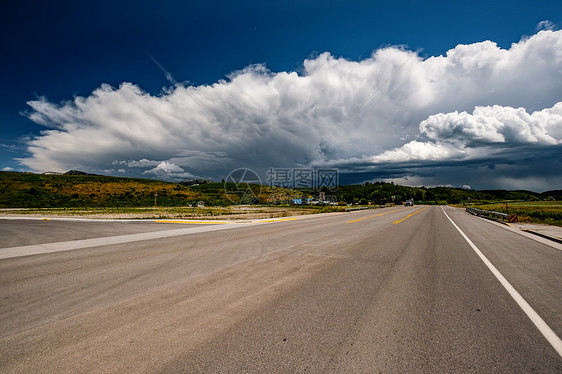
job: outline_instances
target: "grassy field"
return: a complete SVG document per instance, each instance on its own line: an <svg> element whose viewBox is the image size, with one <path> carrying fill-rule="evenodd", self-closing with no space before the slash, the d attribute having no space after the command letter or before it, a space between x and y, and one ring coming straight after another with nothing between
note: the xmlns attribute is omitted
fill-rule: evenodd
<svg viewBox="0 0 562 374"><path fill-rule="evenodd" d="M518 222L538 223L562 226L562 201L537 201L535 202L508 202L506 207L506 203L498 203L474 206L480 209L490 210L505 213L514 214L518 216Z"/></svg>
<svg viewBox="0 0 562 374"><path fill-rule="evenodd" d="M236 205L238 206L197 208L191 207L122 207L112 208L108 207L98 208L34 208L12 209L0 209L0 215L51 217L69 217L103 219L177 219L222 220L244 220L274 218L332 212L344 212L346 207L318 206L271 206L249 205Z"/></svg>

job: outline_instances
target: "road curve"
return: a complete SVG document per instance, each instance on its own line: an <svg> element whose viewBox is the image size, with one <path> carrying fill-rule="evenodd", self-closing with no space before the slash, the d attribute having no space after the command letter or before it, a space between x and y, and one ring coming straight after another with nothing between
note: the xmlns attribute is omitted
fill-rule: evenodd
<svg viewBox="0 0 562 374"><path fill-rule="evenodd" d="M141 372L356 373L562 373L562 358L473 248L477 248L538 315L557 337L562 336L562 251L454 208L415 206L306 217L295 220L169 235L126 242L112 241L108 237L183 229L178 224L134 224L91 224L67 222L0 221L0 234L7 239L0 252L18 247L107 237L97 246L0 259L0 373L41 372ZM455 225L470 239L472 247Z"/></svg>

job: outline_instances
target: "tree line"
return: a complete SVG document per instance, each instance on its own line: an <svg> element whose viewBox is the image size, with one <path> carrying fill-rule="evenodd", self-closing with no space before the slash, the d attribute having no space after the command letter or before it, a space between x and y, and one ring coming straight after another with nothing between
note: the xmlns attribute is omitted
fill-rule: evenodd
<svg viewBox="0 0 562 374"><path fill-rule="evenodd" d="M504 190L473 190L449 187L413 187L398 185L393 183L379 182L372 183L368 182L363 184L339 186L335 192L324 188L323 190L327 196L331 196L341 202L365 205L369 203L379 205L391 203L399 204L408 199L413 199L416 204L459 204L489 202L505 200L522 200L526 201L547 200L562 200L562 190L557 190L540 193L523 190L510 191ZM313 194L315 191L302 191Z"/></svg>

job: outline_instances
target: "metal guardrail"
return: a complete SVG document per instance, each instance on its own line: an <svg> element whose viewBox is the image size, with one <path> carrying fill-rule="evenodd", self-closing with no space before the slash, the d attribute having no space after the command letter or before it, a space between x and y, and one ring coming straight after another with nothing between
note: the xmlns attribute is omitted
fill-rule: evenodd
<svg viewBox="0 0 562 374"><path fill-rule="evenodd" d="M517 216L515 215L509 215L505 213L498 212L468 207L466 207L466 211L469 213L474 215L491 219L500 220L508 222L517 222Z"/></svg>

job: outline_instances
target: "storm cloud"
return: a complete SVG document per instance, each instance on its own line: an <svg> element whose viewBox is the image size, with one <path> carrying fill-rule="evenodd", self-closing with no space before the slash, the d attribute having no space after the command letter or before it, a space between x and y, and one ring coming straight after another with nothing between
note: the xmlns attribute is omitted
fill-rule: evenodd
<svg viewBox="0 0 562 374"><path fill-rule="evenodd" d="M221 180L234 168L247 167L263 176L269 167L338 167L343 181L394 180L409 184L445 184L490 187L547 189L560 188L562 181L559 171L562 152L562 31L542 30L503 50L491 41L457 46L441 56L425 57L404 47L386 47L374 51L371 57L360 61L352 61L325 53L304 61L301 72L271 72L263 65L249 66L212 85L190 86L180 84L165 88L157 95L151 95L132 83L122 83L118 88L103 84L89 95L60 103L53 103L44 98L28 102L31 110L24 115L47 128L27 143L28 156L19 161L34 171L63 171L73 169L133 176L151 176L172 180L199 177Z"/></svg>

